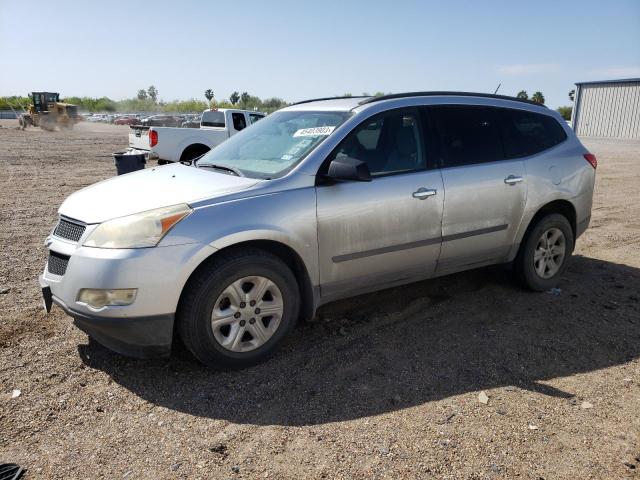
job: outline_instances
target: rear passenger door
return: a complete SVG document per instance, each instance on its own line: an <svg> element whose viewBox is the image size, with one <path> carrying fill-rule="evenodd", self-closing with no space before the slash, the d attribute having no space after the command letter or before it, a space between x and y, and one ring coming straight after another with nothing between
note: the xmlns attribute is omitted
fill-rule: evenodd
<svg viewBox="0 0 640 480"><path fill-rule="evenodd" d="M505 260L510 253L524 210L527 192L526 174L523 161L518 159L507 159L503 148L501 117L497 108L463 105L427 106L426 114L438 141L438 154L445 191L442 227L442 246L438 268L439 272L460 270Z"/></svg>

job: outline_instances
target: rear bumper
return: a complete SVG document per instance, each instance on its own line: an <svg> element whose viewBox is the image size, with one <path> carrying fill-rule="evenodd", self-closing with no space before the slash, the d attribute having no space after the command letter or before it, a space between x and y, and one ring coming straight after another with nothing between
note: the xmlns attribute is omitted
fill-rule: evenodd
<svg viewBox="0 0 640 480"><path fill-rule="evenodd" d="M152 358L169 356L171 350L173 333L174 315L172 314L136 317L114 318L103 317L79 312L70 308L59 298L52 296L53 303L61 307L65 313L73 318L76 326L102 345L120 354L137 358Z"/></svg>

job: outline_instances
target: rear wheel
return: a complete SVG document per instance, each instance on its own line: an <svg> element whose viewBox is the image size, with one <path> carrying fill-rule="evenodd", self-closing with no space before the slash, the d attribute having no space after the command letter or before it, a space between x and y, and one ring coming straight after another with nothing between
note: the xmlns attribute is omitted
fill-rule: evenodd
<svg viewBox="0 0 640 480"><path fill-rule="evenodd" d="M550 214L538 220L526 237L514 262L515 271L521 284L530 289L537 291L545 291L556 286L565 270L574 247L574 238L572 229L566 217L560 214Z"/></svg>
<svg viewBox="0 0 640 480"><path fill-rule="evenodd" d="M192 145L186 148L183 152L180 158L180 162L190 163L194 160L200 157L210 151L210 148L204 145L199 144L195 145Z"/></svg>
<svg viewBox="0 0 640 480"><path fill-rule="evenodd" d="M254 248L229 253L214 260L191 280L187 286L177 316L178 330L183 342L198 360L209 366L228 368L243 368L259 363L272 355L286 335L291 331L298 317L299 305L299 291L297 282L291 270L278 258L266 252Z"/></svg>

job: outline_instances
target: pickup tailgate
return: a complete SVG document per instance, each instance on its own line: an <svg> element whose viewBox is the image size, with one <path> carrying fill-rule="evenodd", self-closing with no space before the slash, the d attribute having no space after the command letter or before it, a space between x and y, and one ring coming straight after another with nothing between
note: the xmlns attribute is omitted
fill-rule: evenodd
<svg viewBox="0 0 640 480"><path fill-rule="evenodd" d="M149 139L149 127L137 125L130 126L129 141L129 147L138 150L150 150Z"/></svg>

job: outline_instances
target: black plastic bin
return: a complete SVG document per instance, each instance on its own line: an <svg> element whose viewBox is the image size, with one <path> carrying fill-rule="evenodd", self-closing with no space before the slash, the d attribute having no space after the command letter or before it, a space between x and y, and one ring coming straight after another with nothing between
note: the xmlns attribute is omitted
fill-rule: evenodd
<svg viewBox="0 0 640 480"><path fill-rule="evenodd" d="M116 152L112 154L117 171L117 175L120 175L140 170L145 168L145 154L139 154L127 152Z"/></svg>

